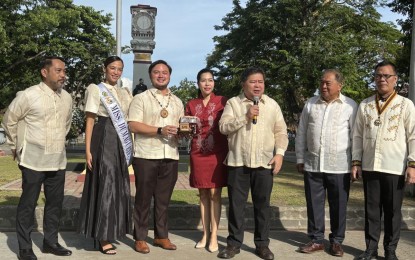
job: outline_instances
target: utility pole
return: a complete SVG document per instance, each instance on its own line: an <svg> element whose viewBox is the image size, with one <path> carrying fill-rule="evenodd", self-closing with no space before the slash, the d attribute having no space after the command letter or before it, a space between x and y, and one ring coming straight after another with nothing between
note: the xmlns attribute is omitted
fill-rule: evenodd
<svg viewBox="0 0 415 260"><path fill-rule="evenodd" d="M116 55L120 57L121 55L121 32L122 6L122 0L117 0L116 13Z"/></svg>
<svg viewBox="0 0 415 260"><path fill-rule="evenodd" d="M415 104L415 3L413 6L412 26L412 33L411 50L410 65L410 69L409 90L408 96Z"/></svg>

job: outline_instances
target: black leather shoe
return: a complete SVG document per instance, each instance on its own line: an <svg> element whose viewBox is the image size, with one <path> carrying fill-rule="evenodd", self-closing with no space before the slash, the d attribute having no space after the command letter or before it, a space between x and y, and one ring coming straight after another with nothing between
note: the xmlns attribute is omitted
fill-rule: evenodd
<svg viewBox="0 0 415 260"><path fill-rule="evenodd" d="M240 253L240 248L235 247L233 246L227 245L217 256L217 257L225 259L229 259L234 257L235 255Z"/></svg>
<svg viewBox="0 0 415 260"><path fill-rule="evenodd" d="M397 258L395 250L385 250L385 260L398 260L398 258Z"/></svg>
<svg viewBox="0 0 415 260"><path fill-rule="evenodd" d="M18 259L21 260L37 260L37 258L32 249L23 249L19 250L19 252Z"/></svg>
<svg viewBox="0 0 415 260"><path fill-rule="evenodd" d="M377 250L366 250L366 251L357 257L356 260L369 260L376 259L378 258L378 254Z"/></svg>
<svg viewBox="0 0 415 260"><path fill-rule="evenodd" d="M268 246L263 246L261 247L257 247L255 251L255 254L262 259L268 260L272 260L274 259L274 255L270 250Z"/></svg>
<svg viewBox="0 0 415 260"><path fill-rule="evenodd" d="M56 243L51 245L49 244L44 242L43 245L43 253L50 253L59 256L70 256L72 253L73 252L63 247L58 243Z"/></svg>

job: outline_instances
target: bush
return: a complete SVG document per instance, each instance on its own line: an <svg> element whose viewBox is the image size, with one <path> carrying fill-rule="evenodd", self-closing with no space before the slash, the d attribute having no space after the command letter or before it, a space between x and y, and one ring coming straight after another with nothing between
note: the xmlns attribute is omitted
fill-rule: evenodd
<svg viewBox="0 0 415 260"><path fill-rule="evenodd" d="M85 119L85 115L83 111L78 108L74 108L72 114L72 121L70 130L67 135L66 138L67 140L77 138L83 131L84 133Z"/></svg>

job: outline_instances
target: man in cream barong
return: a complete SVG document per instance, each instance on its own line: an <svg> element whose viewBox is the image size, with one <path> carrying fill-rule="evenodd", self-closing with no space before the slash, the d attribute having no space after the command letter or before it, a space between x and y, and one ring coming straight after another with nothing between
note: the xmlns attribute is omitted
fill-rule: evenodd
<svg viewBox="0 0 415 260"><path fill-rule="evenodd" d="M71 251L61 246L58 242L58 229L64 195L65 171L67 162L66 158L65 143L66 135L70 129L72 114L72 97L63 88L66 79L65 64L62 58L54 56L45 58L41 61L40 68L42 82L18 93L10 105L4 116L2 125L5 130L13 155L17 160L22 173L22 194L17 208L16 229L19 246L18 259L30 260L37 259L32 249L31 233L34 226L34 214L38 198L43 184L46 201L44 211L44 218L43 229L44 233L43 248L43 253L51 253L55 255L66 256L71 255Z"/></svg>
<svg viewBox="0 0 415 260"><path fill-rule="evenodd" d="M376 94L362 101L359 107L354 125L352 151L352 181L363 178L365 201L365 231L366 251L356 258L362 260L378 258L378 244L380 239L382 212L384 216L384 235L383 244L386 260L398 259L395 252L399 241L402 217L401 210L405 184L415 184L415 109L412 101L397 94L395 88L398 78L395 65L387 60L377 64L375 68L374 80L376 85Z"/></svg>

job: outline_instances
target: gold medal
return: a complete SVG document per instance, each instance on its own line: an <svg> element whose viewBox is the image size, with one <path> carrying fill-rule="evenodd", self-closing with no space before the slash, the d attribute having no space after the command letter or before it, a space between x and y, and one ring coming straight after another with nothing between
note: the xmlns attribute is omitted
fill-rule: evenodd
<svg viewBox="0 0 415 260"><path fill-rule="evenodd" d="M169 95L167 104L164 108L163 105L161 103L151 91L150 92L152 96L153 96L160 106L162 108L160 112L160 116L163 118L166 118L168 115L169 114L167 108L169 106L171 95L170 91L168 94L168 97Z"/></svg>
<svg viewBox="0 0 415 260"><path fill-rule="evenodd" d="M375 120L374 123L375 126L380 126L381 125L381 121L379 118Z"/></svg>
<svg viewBox="0 0 415 260"><path fill-rule="evenodd" d="M160 110L160 115L162 118L166 118L168 115L169 114L166 108L162 108L161 112Z"/></svg>

